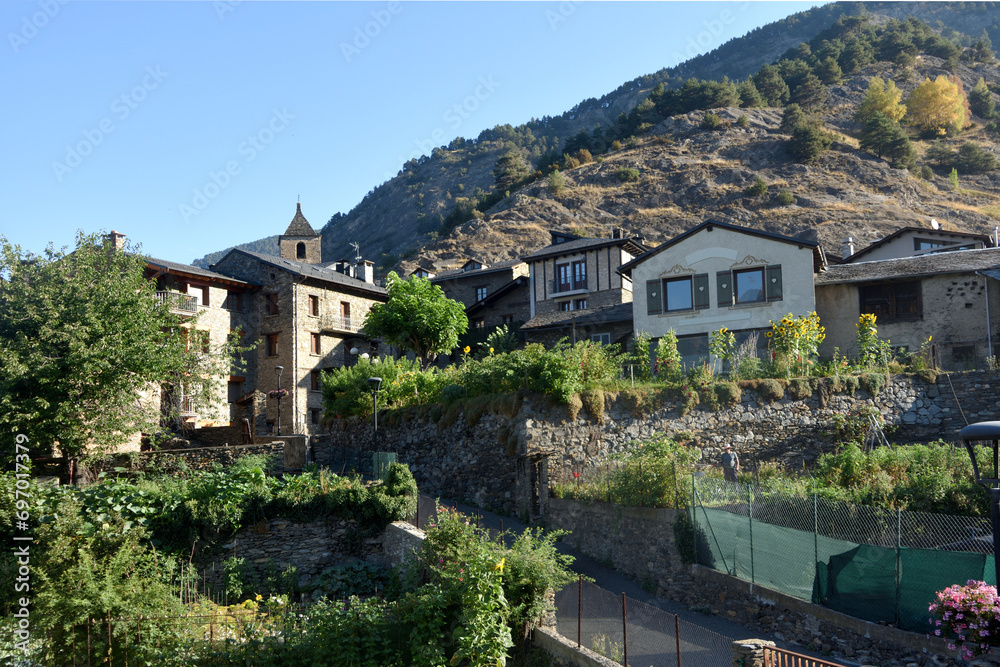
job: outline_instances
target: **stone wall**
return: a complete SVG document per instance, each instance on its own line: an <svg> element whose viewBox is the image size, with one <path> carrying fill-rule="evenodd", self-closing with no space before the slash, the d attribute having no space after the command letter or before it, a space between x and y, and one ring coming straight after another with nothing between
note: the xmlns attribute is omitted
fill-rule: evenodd
<svg viewBox="0 0 1000 667"><path fill-rule="evenodd" d="M755 391L745 390L738 404L715 412L699 407L681 417L675 397L639 390L606 395L600 420L582 408L573 420L566 408L538 395L524 398L513 418L476 407L458 412L446 406L421 406L380 420L380 449L397 453L398 461L409 464L422 492L469 501L479 506L522 515L544 514L547 482L572 480L572 473L599 468L610 454L624 451L631 442L665 434L688 432L707 464L717 461L724 444L733 443L747 468L757 461L776 461L799 467L836 447L827 434L836 415L874 404L897 430L888 436L896 443L954 439L964 423L1000 419L1000 374L990 370L941 376L932 384L914 376L894 376L889 386L875 397L861 388L853 396L818 390L802 401L786 397L771 403ZM371 421L353 418L337 421L330 436L312 437L317 463L327 464L335 447L347 447L372 453Z"/></svg>
<svg viewBox="0 0 1000 667"><path fill-rule="evenodd" d="M208 469L214 464L228 465L240 458L250 455L276 455L283 456L284 448L284 442L271 443L225 447L211 447L143 452L137 455L137 461L141 467L155 467L160 468L175 467L179 461L183 461L189 468L196 470L203 470ZM284 468L279 463L271 472L284 472Z"/></svg>
<svg viewBox="0 0 1000 667"><path fill-rule="evenodd" d="M191 439L194 444L204 447L220 447L228 445L242 445L242 433L241 428L238 424L231 426L227 426L205 427L196 429L190 432Z"/></svg>

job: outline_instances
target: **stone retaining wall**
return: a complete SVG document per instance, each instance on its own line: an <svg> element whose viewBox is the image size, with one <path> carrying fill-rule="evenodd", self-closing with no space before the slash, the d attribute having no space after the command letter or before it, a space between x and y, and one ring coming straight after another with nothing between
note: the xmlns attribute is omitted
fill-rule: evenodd
<svg viewBox="0 0 1000 667"><path fill-rule="evenodd" d="M215 447L243 445L241 426L236 425L232 426L203 427L189 431L192 444L201 447Z"/></svg>
<svg viewBox="0 0 1000 667"><path fill-rule="evenodd" d="M426 493L465 500L479 506L524 516L544 514L548 482L572 480L572 473L601 467L609 455L626 449L629 443L667 433L688 432L707 463L717 461L724 443L733 443L746 466L756 461L775 461L801 468L836 446L828 435L835 415L874 405L897 430L888 437L899 444L955 438L964 423L1000 419L1000 374L992 370L941 375L934 384L912 375L893 376L889 385L876 396L860 388L852 395L829 393L828 383L814 388L811 396L797 401L787 396L771 403L754 390L744 390L738 404L713 412L701 406L681 416L677 399L664 392L625 391L604 396L603 415L591 415L585 406L572 419L567 408L539 395L524 398L513 417L472 408L450 421L447 406L424 406L400 412L380 422L380 450L396 452L400 461L409 464L420 488ZM321 464L329 460L334 447L348 447L372 452L372 429L370 420L352 418L337 421L331 435L312 438L316 459Z"/></svg>
<svg viewBox="0 0 1000 667"><path fill-rule="evenodd" d="M182 461L190 468L196 470L205 470L211 468L213 464L229 465L241 457L252 455L276 455L283 456L284 448L284 442L271 443L225 447L209 447L143 452L137 455L137 460L140 467L153 467L162 469L176 466L178 461ZM285 471L280 462L276 467L272 467L272 472L279 473Z"/></svg>

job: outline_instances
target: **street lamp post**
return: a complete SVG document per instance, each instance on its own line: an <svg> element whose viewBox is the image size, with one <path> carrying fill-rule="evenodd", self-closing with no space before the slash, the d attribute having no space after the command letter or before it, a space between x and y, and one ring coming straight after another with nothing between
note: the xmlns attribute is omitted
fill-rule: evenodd
<svg viewBox="0 0 1000 667"><path fill-rule="evenodd" d="M281 390L280 381L284 366L275 366L275 370L277 381L277 400L278 404L277 411L277 435L281 436Z"/></svg>
<svg viewBox="0 0 1000 667"><path fill-rule="evenodd" d="M995 568L995 585L1000 586L1000 421L989 421L971 424L961 429L960 434L970 458L976 482L985 486L989 490L990 498L990 512L993 536L993 549ZM992 449L992 477L982 477L976 456L974 442L991 441Z"/></svg>
<svg viewBox="0 0 1000 667"><path fill-rule="evenodd" d="M382 377L371 377L367 380L372 391L373 399L373 449L376 453L378 464L372 468L381 467L381 461L380 452L378 448L378 416L377 399L380 386L382 382ZM377 470L373 470L373 477L376 471Z"/></svg>

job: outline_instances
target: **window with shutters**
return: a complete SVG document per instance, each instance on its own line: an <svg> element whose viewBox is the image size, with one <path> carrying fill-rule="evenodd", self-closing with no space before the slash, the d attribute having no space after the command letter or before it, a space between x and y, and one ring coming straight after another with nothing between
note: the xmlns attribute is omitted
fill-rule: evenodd
<svg viewBox="0 0 1000 667"><path fill-rule="evenodd" d="M717 299L720 307L736 305L756 304L782 300L783 296L781 269L779 264L770 266L718 272L716 276L717 280Z"/></svg>
<svg viewBox="0 0 1000 667"><path fill-rule="evenodd" d="M709 308L708 278L707 274L697 274L697 275L678 278L663 279L660 288L663 298L662 310L666 313Z"/></svg>
<svg viewBox="0 0 1000 667"><path fill-rule="evenodd" d="M310 333L310 353L313 355L321 355L321 333Z"/></svg>
<svg viewBox="0 0 1000 667"><path fill-rule="evenodd" d="M308 301L309 315L315 317L319 316L319 295L308 295Z"/></svg>

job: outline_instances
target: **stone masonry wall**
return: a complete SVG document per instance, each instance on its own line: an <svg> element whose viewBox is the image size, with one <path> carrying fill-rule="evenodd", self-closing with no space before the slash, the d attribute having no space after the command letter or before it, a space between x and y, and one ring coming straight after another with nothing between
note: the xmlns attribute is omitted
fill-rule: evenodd
<svg viewBox="0 0 1000 667"><path fill-rule="evenodd" d="M859 389L854 396L817 392L802 401L786 397L770 404L753 391L744 391L739 404L714 413L700 407L680 417L676 399L654 396L645 416L636 416L629 405L636 400L625 393L606 396L603 421L593 418L584 407L572 421L566 408L539 396L525 398L514 418L486 412L479 419L468 419L464 411L449 425L446 406L421 406L391 420L380 420L380 449L397 453L399 462L408 463L423 493L467 500L476 505L519 514L544 513L546 482L571 480L573 472L601 467L608 455L625 450L630 442L683 431L690 432L707 463L717 461L724 443L733 443L746 467L756 461L773 460L797 466L814 461L821 453L834 450L835 445L827 435L835 413L845 413L864 405L876 405L889 423L900 427L889 437L898 444L954 438L964 423L1000 419L1000 373L985 371L940 376L934 385L914 376L897 376L877 397ZM321 464L331 460L332 447L347 447L372 452L371 421L350 418L335 425L331 436L313 437L316 459Z"/></svg>
<svg viewBox="0 0 1000 667"><path fill-rule="evenodd" d="M227 465L244 456L261 454L266 455L283 455L284 447L284 442L222 447L211 447L143 452L137 455L140 466L164 467L173 466L179 461L184 461L190 469L201 470L209 469L215 463ZM272 469L272 472L285 472L279 463L277 467Z"/></svg>

